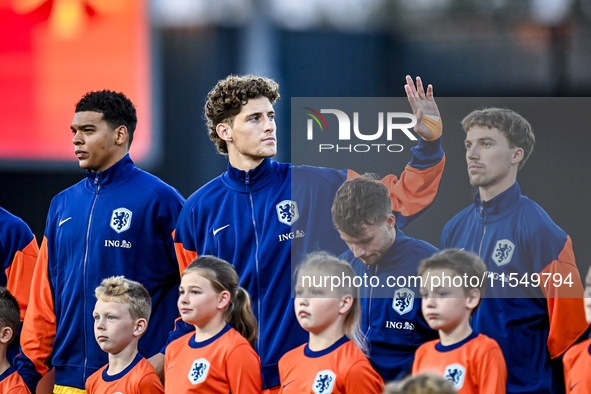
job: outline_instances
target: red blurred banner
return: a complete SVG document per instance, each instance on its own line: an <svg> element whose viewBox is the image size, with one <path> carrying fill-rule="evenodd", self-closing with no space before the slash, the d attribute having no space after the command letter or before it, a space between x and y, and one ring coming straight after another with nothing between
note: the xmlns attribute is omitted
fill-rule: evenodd
<svg viewBox="0 0 591 394"><path fill-rule="evenodd" d="M0 0L0 160L53 161L75 161L70 125L74 116L75 103L88 91L107 89L122 92L132 100L138 110L138 125L131 150L133 159L140 162L149 152L152 140L150 118L151 108L149 25L146 0Z"/></svg>

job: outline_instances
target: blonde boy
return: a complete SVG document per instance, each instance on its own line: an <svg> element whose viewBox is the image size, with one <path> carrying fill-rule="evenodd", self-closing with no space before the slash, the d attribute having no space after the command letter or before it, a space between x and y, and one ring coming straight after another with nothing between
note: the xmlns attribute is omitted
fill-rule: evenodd
<svg viewBox="0 0 591 394"><path fill-rule="evenodd" d="M6 287L0 287L0 393L7 394L30 394L30 392L20 376L9 363L6 354L9 345L14 338L17 331L20 325L20 309L16 298L8 291Z"/></svg>
<svg viewBox="0 0 591 394"><path fill-rule="evenodd" d="M455 249L448 249L438 253L420 263L418 273L422 278L421 290L423 315L432 329L438 330L440 339L425 343L417 349L413 366L413 376L425 372L433 372L449 380L460 394L473 393L502 394L506 392L507 369L502 352L496 341L484 335L474 332L470 324L470 317L480 304L486 285L485 266L481 259L473 253Z"/></svg>
<svg viewBox="0 0 591 394"><path fill-rule="evenodd" d="M563 360L565 375L565 379L566 393L587 393L591 392L591 376L589 372L591 369L591 339L588 339L574 346L565 353ZM585 316L587 323L591 324L591 266L587 274L585 282L584 305Z"/></svg>
<svg viewBox="0 0 591 394"><path fill-rule="evenodd" d="M130 393L164 393L162 385L153 367L138 351L138 342L140 338L146 331L151 311L151 299L149 293L140 283L129 280L122 276L106 278L95 291L97 301L93 313L95 338L102 350L108 353L109 363L89 377L86 382L86 389L89 394L110 394L115 392Z"/></svg>

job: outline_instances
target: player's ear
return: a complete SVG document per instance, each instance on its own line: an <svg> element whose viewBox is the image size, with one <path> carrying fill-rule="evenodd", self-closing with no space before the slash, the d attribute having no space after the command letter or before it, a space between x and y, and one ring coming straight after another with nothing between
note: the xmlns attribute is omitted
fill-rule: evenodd
<svg viewBox="0 0 591 394"><path fill-rule="evenodd" d="M472 310L476 308L480 302L481 294L479 289L471 289L468 293L466 299L466 305L468 309Z"/></svg>
<svg viewBox="0 0 591 394"><path fill-rule="evenodd" d="M146 319L144 318L140 318L135 321L135 322L133 335L137 337L143 335L147 328L148 323Z"/></svg>
<svg viewBox="0 0 591 394"><path fill-rule="evenodd" d="M125 125L121 125L114 129L114 131L115 143L120 146L126 144L124 145L128 145L129 134L127 129Z"/></svg>
<svg viewBox="0 0 591 394"><path fill-rule="evenodd" d="M231 299L231 297L230 293L226 290L225 290L218 294L218 303L217 308L218 310L222 310L226 308L229 304Z"/></svg>
<svg viewBox="0 0 591 394"><path fill-rule="evenodd" d="M386 221L388 228L389 229L395 228L394 227L396 223L396 219L394 215L393 214L389 214L387 218L386 217Z"/></svg>
<svg viewBox="0 0 591 394"><path fill-rule="evenodd" d="M347 313L348 313L352 306L354 300L352 296L351 295L347 295L343 297L342 297L340 302L339 309L339 314L343 315Z"/></svg>
<svg viewBox="0 0 591 394"><path fill-rule="evenodd" d="M232 138L232 128L226 123L219 123L216 127L216 131L219 137L223 140L227 142L229 142L233 141Z"/></svg>
<svg viewBox="0 0 591 394"><path fill-rule="evenodd" d="M13 334L13 330L9 327L3 327L0 331L0 343L7 345L10 341L12 338Z"/></svg>
<svg viewBox="0 0 591 394"><path fill-rule="evenodd" d="M519 147L517 147L512 157L511 163L513 164L517 164L523 160L524 156L524 152L523 148Z"/></svg>

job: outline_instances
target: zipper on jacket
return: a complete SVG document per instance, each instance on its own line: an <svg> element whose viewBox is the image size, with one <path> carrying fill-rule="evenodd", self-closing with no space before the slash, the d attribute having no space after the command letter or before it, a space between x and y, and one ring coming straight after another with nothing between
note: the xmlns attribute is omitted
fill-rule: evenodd
<svg viewBox="0 0 591 394"><path fill-rule="evenodd" d="M248 192L251 207L252 221L254 230L255 238L255 263L257 283L257 291L259 295L257 299L257 309L258 315L259 333L263 332L262 328L261 301L262 294L261 293L260 282L259 261L258 257L259 251L259 243L258 234L256 226L256 221L255 217L254 204L251 191L251 187L249 175L247 171L246 175L245 182L246 191ZM260 341L261 335L258 335L256 342L256 348L257 354L261 355L261 343Z"/></svg>
<svg viewBox="0 0 591 394"><path fill-rule="evenodd" d="M371 318L372 312L373 290L373 286L370 287L369 299L369 303L367 317L367 325L366 336L368 336L370 331L371 331L371 324L372 320ZM372 276L377 276L377 272L378 268L376 265L374 269L374 267L368 267Z"/></svg>
<svg viewBox="0 0 591 394"><path fill-rule="evenodd" d="M83 280L85 286L86 280L86 269L89 246L90 229L91 225L94 208L100 191L99 174L94 178L95 194L90 213L88 223L86 237L86 243L84 259L83 266ZM87 338L87 334L86 323L87 319L83 319L84 345L85 352L84 354L83 377L83 381L85 382L87 378L86 374L88 357ZM86 305L86 294L83 289L83 309L84 315L82 316L87 316Z"/></svg>
<svg viewBox="0 0 591 394"><path fill-rule="evenodd" d="M484 203L485 202L481 202L478 208L478 212L481 217L483 220L483 232L481 240L479 247L478 255L485 261L487 261L481 256L482 247L486 232L486 224L487 226L486 217L486 212L483 205Z"/></svg>

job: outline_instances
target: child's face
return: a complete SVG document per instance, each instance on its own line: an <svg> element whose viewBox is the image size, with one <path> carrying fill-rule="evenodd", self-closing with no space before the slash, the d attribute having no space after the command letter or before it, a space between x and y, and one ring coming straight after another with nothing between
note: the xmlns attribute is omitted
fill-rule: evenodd
<svg viewBox="0 0 591 394"><path fill-rule="evenodd" d="M200 275L198 271L194 270L189 272L182 277L179 289L179 297L177 305L182 318L184 322L200 327L204 327L215 316L224 311L218 308L219 300L219 295L213 288L210 280Z"/></svg>
<svg viewBox="0 0 591 394"><path fill-rule="evenodd" d="M584 304L585 308L585 314L587 322L587 323L591 324L591 267L590 267L587 274L585 282Z"/></svg>
<svg viewBox="0 0 591 394"><path fill-rule="evenodd" d="M458 275L455 271L448 269L434 269L426 272L422 276L422 282L424 287L421 287L422 305L422 313L427 322L432 329L448 332L459 326L464 320L469 319L472 309L467 307L472 304L473 298L467 297L463 287L456 287L450 284L446 278L445 285L431 288L431 284L438 284L432 282L433 278L438 277L440 278L449 277L453 278Z"/></svg>
<svg viewBox="0 0 591 394"><path fill-rule="evenodd" d="M117 354L129 345L135 337L134 332L136 325L131 316L127 305L122 303L111 301L105 301L98 299L93 312L94 322L94 330L95 338L102 350L108 353Z"/></svg>
<svg viewBox="0 0 591 394"><path fill-rule="evenodd" d="M317 287L309 286L309 282L307 278L303 281L302 276L309 276L313 279L313 275L317 275L317 281L321 274L313 271L309 271L300 273L297 284L295 288L296 296L294 304L294 308L297 319L302 328L313 334L317 334L322 332L336 323L341 313L343 298L338 295L336 291L331 291L330 286L326 287Z"/></svg>

